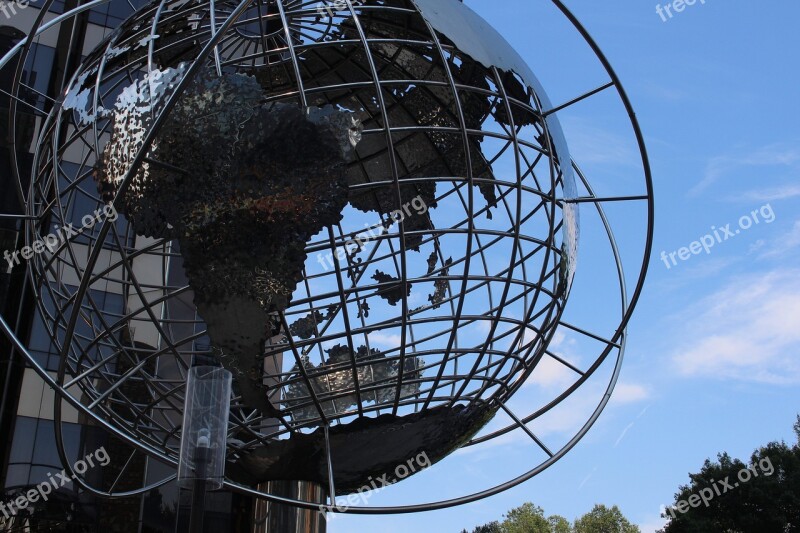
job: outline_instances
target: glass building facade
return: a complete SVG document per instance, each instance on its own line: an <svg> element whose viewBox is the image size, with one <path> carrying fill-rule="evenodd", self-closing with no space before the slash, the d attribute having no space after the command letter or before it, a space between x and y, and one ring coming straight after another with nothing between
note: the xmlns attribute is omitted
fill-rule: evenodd
<svg viewBox="0 0 800 533"><path fill-rule="evenodd" d="M36 38L20 76L24 91L17 105L16 137L13 143L6 132L0 139L0 214L22 214L22 202L17 193L11 155L12 149L21 169L29 169L39 128L75 66L119 24L145 2L141 0L113 0L76 18L74 23ZM57 451L53 392L19 354L15 354L5 339L0 339L0 385L3 389L0 410L0 475L3 491L0 502L11 502L18 496L62 472L62 461ZM40 501L14 513L8 508L0 509L0 531L130 532L159 533L187 531L190 495L171 482L139 495L111 500L96 497L70 481L58 487L45 503ZM173 467L148 458L121 440L109 434L63 401L61 432L68 461L72 464L103 449L109 462L101 468L89 468L84 476L95 486L118 491L132 490L159 481L175 472ZM38 363L52 374L58 372L60 355L49 339L47 320L41 316L24 276L24 264L10 267L4 259L0 265L0 309L6 321L14 326L20 338L28 339L28 347ZM221 533L250 530L251 500L228 492L209 493L207 500L206 530ZM91 172L91 165L76 158L61 165L58 177L61 190L70 191L62 198L69 221L78 226L82 216L101 207L94 195L71 185L82 172ZM28 34L38 15L41 0L7 18L0 16L0 54L4 54ZM126 302L121 290L109 284L108 291L92 290L89 295L109 323L123 315ZM10 64L0 72L0 123L7 132L12 82L17 64ZM24 243L18 221L0 217L0 250L19 250ZM196 328L196 311L188 294L184 305L175 304L165 311L177 317L186 316L189 327ZM122 246L136 247L136 238L121 215L117 221L117 234L125 236ZM73 0L56 0L45 15L46 21L78 4ZM110 347L87 344L85 356L99 361ZM77 322L76 338L92 339L92 324ZM74 241L79 246L82 239L96 239L100 224ZM153 347L132 337L119 342L132 342L145 351ZM55 305L46 299L40 303L52 315ZM195 342L208 344L208 339L198 338ZM23 186L30 179L22 175ZM136 389L126 392L135 397ZM119 374L126 368L115 368Z"/></svg>

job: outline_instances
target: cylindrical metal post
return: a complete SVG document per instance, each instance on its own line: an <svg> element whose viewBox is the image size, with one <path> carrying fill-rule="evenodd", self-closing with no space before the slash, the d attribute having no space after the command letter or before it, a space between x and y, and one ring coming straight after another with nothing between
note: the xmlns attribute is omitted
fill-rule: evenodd
<svg viewBox="0 0 800 533"><path fill-rule="evenodd" d="M195 451L195 467L197 476L194 481L189 531L196 533L202 533L203 529L205 512L205 504L207 484L206 480L208 465L211 455L211 449L209 445L207 437L201 436L197 447Z"/></svg>
<svg viewBox="0 0 800 533"><path fill-rule="evenodd" d="M324 514L317 510L302 509L286 505L269 502L265 500L257 500L254 507L253 533L326 533L326 519ZM303 481L270 481L259 485L257 490L289 498L315 502L325 506L327 497L327 491L323 486L313 482Z"/></svg>

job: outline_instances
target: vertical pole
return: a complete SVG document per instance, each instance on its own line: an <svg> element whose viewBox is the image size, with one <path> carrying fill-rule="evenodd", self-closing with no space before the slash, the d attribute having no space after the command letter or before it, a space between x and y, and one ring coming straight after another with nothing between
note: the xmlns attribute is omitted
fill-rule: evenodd
<svg viewBox="0 0 800 533"><path fill-rule="evenodd" d="M258 499L254 506L253 533L326 533L326 519L324 514L318 510L308 510ZM327 492L322 485L307 481L271 481L257 485L259 491L284 497L313 502L318 502L321 506L326 504Z"/></svg>
<svg viewBox="0 0 800 533"><path fill-rule="evenodd" d="M196 477L194 481L192 501L190 518L189 531L193 533L202 533L204 524L205 504L207 484L206 480L208 465L210 459L211 451L207 437L201 437L198 440L198 445L195 452L195 461Z"/></svg>

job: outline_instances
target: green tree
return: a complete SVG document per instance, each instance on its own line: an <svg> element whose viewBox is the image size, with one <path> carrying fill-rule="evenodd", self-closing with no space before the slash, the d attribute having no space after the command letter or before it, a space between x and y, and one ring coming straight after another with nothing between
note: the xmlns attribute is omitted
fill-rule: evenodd
<svg viewBox="0 0 800 533"><path fill-rule="evenodd" d="M548 518L551 533L572 533L572 528L569 521L565 518L561 516L557 515L553 515Z"/></svg>
<svg viewBox="0 0 800 533"><path fill-rule="evenodd" d="M504 517L503 522L492 522L474 529L472 533L640 533L639 528L632 525L622 514L618 507L614 506L610 509L602 505L598 505L591 511L576 521L574 528L566 518L556 515L546 517L543 509L531 503L526 503L521 506L510 510ZM461 533L468 533L466 529Z"/></svg>
<svg viewBox="0 0 800 533"><path fill-rule="evenodd" d="M604 505L597 504L591 511L575 521L573 529L574 533L640 533L638 526L632 524L625 518L620 509L616 506L609 508Z"/></svg>
<svg viewBox="0 0 800 533"><path fill-rule="evenodd" d="M724 453L719 454L716 461L706 460L698 473L690 475L690 483L680 487L675 496L675 504L661 516L670 520L661 533L697 533L711 531L727 531L739 533L789 533L800 532L800 445L790 446L782 442L772 442L755 451L751 456L749 465ZM800 415L793 427L800 442Z"/></svg>
<svg viewBox="0 0 800 533"><path fill-rule="evenodd" d="M499 522L495 521L488 524L483 525L475 528L472 533L503 533L502 529ZM465 528L461 533L469 533Z"/></svg>
<svg viewBox="0 0 800 533"><path fill-rule="evenodd" d="M501 530L505 533L551 533L550 524L545 516L542 508L528 502L519 507L512 509L505 515L505 519L501 525Z"/></svg>

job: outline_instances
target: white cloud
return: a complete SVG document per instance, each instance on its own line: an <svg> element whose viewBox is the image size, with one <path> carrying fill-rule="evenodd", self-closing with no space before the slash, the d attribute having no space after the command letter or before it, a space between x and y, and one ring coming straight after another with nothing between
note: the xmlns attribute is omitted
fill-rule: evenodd
<svg viewBox="0 0 800 533"><path fill-rule="evenodd" d="M578 374L560 362L546 354L540 361L526 382L526 386L533 385L546 388L555 388L564 389L573 384L579 378Z"/></svg>
<svg viewBox="0 0 800 533"><path fill-rule="evenodd" d="M563 391L573 384L580 378L579 374L561 362L549 355L545 354L526 381L525 387L535 386L540 389L552 392L556 390ZM579 369L583 368L580 357L576 353L576 343L574 339L567 336L563 328L559 328L554 335L552 341L548 347L548 351L555 354L560 358ZM643 385L625 382L618 382L612 397L612 403L619 405L635 403L650 398L649 390ZM533 330L528 330L531 334L526 333L522 342L523 346L537 337Z"/></svg>
<svg viewBox="0 0 800 533"><path fill-rule="evenodd" d="M759 259L783 257L793 250L800 247L800 220L795 222L791 230L774 241L770 245L766 250L759 255Z"/></svg>
<svg viewBox="0 0 800 533"><path fill-rule="evenodd" d="M582 386L561 404L530 423L529 426L534 433L541 438L547 437L546 442L551 448L555 448L556 437L560 437L559 441L574 436L588 420L597 407L602 397L601 388L593 386Z"/></svg>
<svg viewBox="0 0 800 533"><path fill-rule="evenodd" d="M708 162L704 178L688 192L690 196L697 196L709 186L725 176L742 169L752 169L762 167L787 167L793 169L800 166L800 147L797 143L768 145L758 149L742 149L740 153L733 155L715 156Z"/></svg>
<svg viewBox="0 0 800 533"><path fill-rule="evenodd" d="M748 255L752 254L759 251L759 250L763 249L767 242L763 239L759 239L754 243L749 246L748 251Z"/></svg>
<svg viewBox="0 0 800 533"><path fill-rule="evenodd" d="M527 386L534 385L546 389L557 389L564 390L573 384L580 376L564 364L546 353L536 366L524 385ZM574 366L581 368L577 357L563 351L574 344L574 340L568 340L563 328L559 328L554 334L548 350ZM537 335L533 330L527 329L521 344L525 345L536 339Z"/></svg>
<svg viewBox="0 0 800 533"><path fill-rule="evenodd" d="M612 398L612 402L617 405L624 405L641 402L642 401L650 398L650 393L647 387L640 384L624 382L619 382L616 386Z"/></svg>
<svg viewBox="0 0 800 533"><path fill-rule="evenodd" d="M704 260L693 264L691 262L682 266L680 270L671 270L672 275L660 278L651 287L658 288L661 293L670 294L680 290L684 290L687 286L694 285L701 283L705 280L718 277L727 270L728 272L734 264L741 261L739 257L719 255L715 256L712 255ZM663 268L663 262L658 264L658 268Z"/></svg>
<svg viewBox="0 0 800 533"><path fill-rule="evenodd" d="M488 334L491 330L492 320L477 320L472 326L479 332L484 334Z"/></svg>
<svg viewBox="0 0 800 533"><path fill-rule="evenodd" d="M401 345L401 336L397 334L385 334L380 331L376 331L368 334L370 345L379 346L385 348L396 348Z"/></svg>
<svg viewBox="0 0 800 533"><path fill-rule="evenodd" d="M786 185L750 191L728 198L733 201L766 202L789 199L795 197L800 196L800 185L794 184L786 184Z"/></svg>
<svg viewBox="0 0 800 533"><path fill-rule="evenodd" d="M587 384L582 386L562 403L528 424L529 429L553 451L561 449L584 425L597 407L607 389L599 383ZM499 447L535 446L528 435L518 428L510 432L478 445L460 449L456 453L461 455L487 453L495 453L493 449ZM651 396L644 386L628 383L620 383L617 387L606 410L608 412L618 407L647 399ZM526 388L519 391L508 407L521 419L542 404L543 398L536 395L534 388ZM512 419L501 411L478 435L485 435L513 423ZM636 422L646 414L649 405L643 409L621 434L614 446L618 445ZM620 393L620 401L613 400Z"/></svg>
<svg viewBox="0 0 800 533"><path fill-rule="evenodd" d="M763 274L753 274L732 279L727 286L681 313L682 326L680 347L673 353L672 360L680 374L691 377L719 378L762 383L787 384L800 383L800 363L795 359L800 342L800 270L786 269Z"/></svg>
<svg viewBox="0 0 800 533"><path fill-rule="evenodd" d="M597 407L605 392L605 386L599 382L592 384L584 384L560 405L530 424L530 428L539 436L553 436L572 437L586 422ZM607 407L606 412L619 407L644 401L650 398L650 393L644 385L623 382L618 384ZM635 419L637 420L645 414L648 409L644 408Z"/></svg>

